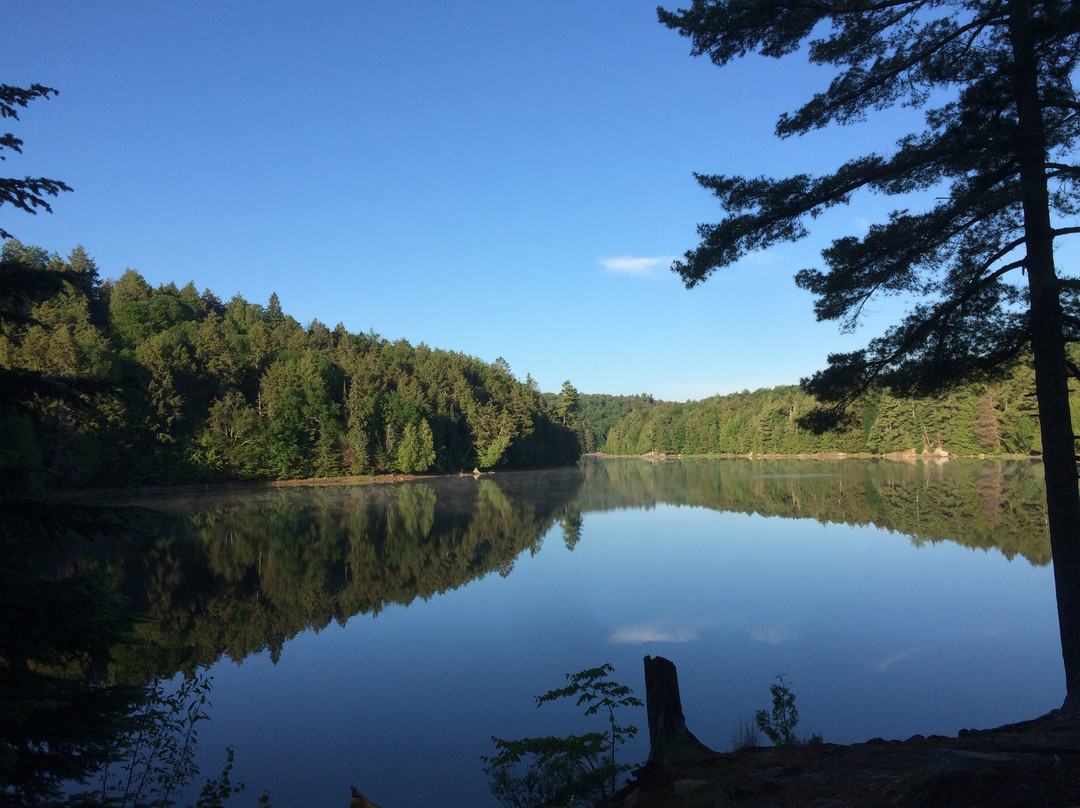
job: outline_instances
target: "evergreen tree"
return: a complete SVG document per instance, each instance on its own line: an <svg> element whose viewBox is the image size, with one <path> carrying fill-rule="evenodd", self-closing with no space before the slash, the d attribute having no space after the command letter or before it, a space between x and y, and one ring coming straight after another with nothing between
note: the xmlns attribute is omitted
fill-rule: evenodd
<svg viewBox="0 0 1080 808"><path fill-rule="evenodd" d="M53 211L47 197L56 197L62 191L72 191L64 182L41 177L33 178L27 176L23 178L0 178L0 205L10 204L28 213L36 214L39 209L48 212ZM57 90L36 83L25 89L0 83L0 118L18 120L20 108L26 108L30 101L40 98L47 99L58 94ZM10 133L5 133L0 136L0 160L6 160L5 149L21 154L23 141ZM11 239L13 235L0 226L0 239Z"/></svg>
<svg viewBox="0 0 1080 808"><path fill-rule="evenodd" d="M285 318L280 304L280 300L276 292L272 292L263 316L264 321L272 327L274 327L284 322Z"/></svg>
<svg viewBox="0 0 1080 808"><path fill-rule="evenodd" d="M404 473L424 472L431 468L435 460L435 453L433 435L427 419L421 419L418 424L410 423L405 425L398 449L396 463L398 470Z"/></svg>
<svg viewBox="0 0 1080 808"><path fill-rule="evenodd" d="M868 301L880 294L909 294L917 301L909 316L863 350L829 357L829 367L805 382L836 418L870 385L880 381L902 394L933 391L974 374L997 371L1030 348L1034 361L1068 707L1080 707L1080 501L1069 400L1066 343L1080 339L1080 284L1058 276L1053 253L1055 240L1080 229L1067 225L1080 205L1080 171L1073 154L1080 131L1080 100L1073 82L1080 56L1080 4L1063 0L905 0L806 3L783 0L695 0L689 10L658 11L662 23L692 38L694 55L707 54L719 67L751 51L779 59L805 47L811 61L838 69L829 87L776 124L781 138L864 119L870 112L897 105L927 107L924 128L900 138L891 154L856 157L824 177L802 175L781 179L699 175L698 181L718 197L727 215L718 225L701 225L702 244L673 266L689 287L750 251L803 237L806 219L850 200L858 191L933 195L937 201L921 214L900 208L862 237L838 238L823 254L826 269L806 269L796 275L799 285L817 295L817 316L854 327Z"/></svg>
<svg viewBox="0 0 1080 808"><path fill-rule="evenodd" d="M581 409L579 392L570 381L566 380L563 384L556 405L556 415L563 424L571 429L576 429L579 424L579 418Z"/></svg>
<svg viewBox="0 0 1080 808"><path fill-rule="evenodd" d="M993 389L988 387L976 402L976 417L975 434L981 446L991 451L1001 449L1001 438L997 405Z"/></svg>

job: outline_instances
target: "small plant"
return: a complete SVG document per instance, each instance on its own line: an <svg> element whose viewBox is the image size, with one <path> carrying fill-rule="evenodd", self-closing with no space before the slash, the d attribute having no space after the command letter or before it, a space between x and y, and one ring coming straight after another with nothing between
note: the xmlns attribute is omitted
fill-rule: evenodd
<svg viewBox="0 0 1080 808"><path fill-rule="evenodd" d="M598 667L565 676L571 682L565 687L552 690L536 698L537 706L563 698L576 696L578 705L588 704L584 714L590 716L605 712L608 723L607 731L563 737L526 738L518 740L492 739L496 747L496 755L483 758L492 793L506 808L533 808L537 806L591 804L614 792L620 774L631 769L629 765L616 763L616 748L637 733L636 725L619 725L615 713L617 708L644 706L630 688L609 679L614 667L606 663Z"/></svg>
<svg viewBox="0 0 1080 808"><path fill-rule="evenodd" d="M209 697L213 682L209 676L197 674L184 680L171 694L159 680L146 687L141 707L130 716L131 729L115 740L111 764L104 765L98 774L100 804L128 808L172 808L179 795L200 773L195 761L198 738L198 723L208 719ZM226 763L219 777L207 779L193 808L220 808L230 796L243 790L245 785L232 783L231 775L234 764L234 749L228 747ZM269 797L264 794L259 799L259 805L269 805Z"/></svg>
<svg viewBox="0 0 1080 808"><path fill-rule="evenodd" d="M589 717L603 710L607 713L609 728L605 734L609 742L608 758L611 771L611 792L615 790L617 774L629 770L629 766L615 767L616 746L624 744L627 739L636 736L637 729L635 725L620 726L616 723L615 712L616 707L644 707L640 699L635 697L631 688L608 679L608 675L613 672L613 667L606 663L597 668L583 670L575 674L565 674L572 683L564 688L552 690L537 698L537 705L565 697L577 696L577 705L590 704L584 714Z"/></svg>
<svg viewBox="0 0 1080 808"><path fill-rule="evenodd" d="M533 808L576 804L579 800L590 803L603 797L606 792L607 768L604 764L606 737L604 733L589 733L581 736L524 738L516 740L492 739L496 748L495 756L483 758L491 792L500 803L508 808Z"/></svg>
<svg viewBox="0 0 1080 808"><path fill-rule="evenodd" d="M775 746L790 746L802 743L795 734L794 729L800 719L795 703L795 695L784 681L785 674L781 673L777 677L777 683L770 686L772 697L772 711L758 710L754 716L758 728ZM805 743L821 743L822 739L820 735L814 734Z"/></svg>
<svg viewBox="0 0 1080 808"><path fill-rule="evenodd" d="M100 771L100 794L102 802L132 808L143 805L170 806L175 804L174 796L200 773L194 762L198 732L197 724L209 717L205 710L212 685L209 677L197 676L183 681L171 694L159 680L147 686L141 708L131 716L133 728L115 741L114 765L107 765Z"/></svg>

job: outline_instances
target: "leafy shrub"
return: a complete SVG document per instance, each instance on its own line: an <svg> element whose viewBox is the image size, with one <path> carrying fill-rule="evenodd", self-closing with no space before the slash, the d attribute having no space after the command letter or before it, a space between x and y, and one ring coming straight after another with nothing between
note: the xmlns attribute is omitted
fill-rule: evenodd
<svg viewBox="0 0 1080 808"><path fill-rule="evenodd" d="M538 706L558 699L577 696L577 706L586 704L585 717L605 712L609 726L606 731L563 737L546 737L505 740L493 737L496 755L483 758L492 793L506 808L533 808L552 805L591 804L614 792L620 774L631 769L629 765L616 763L616 748L637 733L636 725L618 725L615 714L616 708L644 706L629 687L608 679L614 668L606 663L598 667L565 676L571 682L565 687L552 690L536 698Z"/></svg>

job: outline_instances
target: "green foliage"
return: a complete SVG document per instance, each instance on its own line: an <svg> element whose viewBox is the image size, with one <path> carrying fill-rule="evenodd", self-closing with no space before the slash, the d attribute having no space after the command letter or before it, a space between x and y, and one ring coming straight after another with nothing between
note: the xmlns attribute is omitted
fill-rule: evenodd
<svg viewBox="0 0 1080 808"><path fill-rule="evenodd" d="M672 267L690 287L750 252L807 236L806 221L835 206L849 204L859 191L897 197L931 193L935 203L915 214L907 203L862 235L838 238L821 254L825 268L799 271L796 283L815 294L817 316L853 329L870 302L879 296L905 294L914 302L907 318L864 350L829 357L829 367L806 382L822 401L846 407L877 378L903 395L924 394L1002 365L1042 338L1026 321L1042 310L1043 280L1055 305L1073 312L1077 304L1077 288L1054 280L1053 241L1080 232L1071 225L1080 196L1072 154L1080 132L1076 118L1075 55L1080 45L1080 21L1069 4L969 2L939 14L917 0L851 6L825 3L813 6L761 0L695 0L690 9L658 10L661 23L691 39L693 55L706 55L719 67L753 52L779 59L802 50L814 63L834 68L832 83L776 124L778 137L801 136L831 125L863 122L869 113L895 106L930 107L915 130L900 137L888 153L852 157L830 174L781 178L696 175L699 183L717 197L726 216L718 223L699 227L703 242ZM1041 326L1060 340L1075 341L1080 335L1059 313Z"/></svg>
<svg viewBox="0 0 1080 808"><path fill-rule="evenodd" d="M748 454L801 455L831 452L882 454L946 452L963 455L992 454L1028 454L1039 451L1034 375L1029 356L993 381L963 385L946 393L921 398L900 397L877 387L851 405L853 417L819 434L801 426L800 418L820 405L815 398L797 387L782 386L682 403L654 401L643 397L625 400L617 415L609 415L612 398L607 396L582 396L582 422L604 425L606 432L594 431L595 449L618 455L640 455L655 452L671 454ZM1072 395L1074 410L1080 412L1080 391ZM1080 351L1072 352L1072 361L1080 361Z"/></svg>
<svg viewBox="0 0 1080 808"><path fill-rule="evenodd" d="M537 808L541 806L574 805L579 799L590 803L604 795L608 778L606 767L598 762L603 758L607 745L605 733L590 733L582 736L528 738L509 741L493 738L497 754L484 759L492 793L499 802L508 808Z"/></svg>
<svg viewBox="0 0 1080 808"><path fill-rule="evenodd" d="M0 414L0 471L19 484L61 486L195 480L279 478L549 465L575 462L582 448L617 454L810 454L818 452L884 452L1023 453L1040 451L1032 365L1021 361L1008 375L933 398L904 398L876 389L854 405L858 416L853 424L817 435L799 422L818 402L798 387L781 387L683 403L660 402L648 396L620 397L580 395L568 381L558 395L540 394L531 382L516 382L505 363L488 365L474 358L314 324L306 331L284 313L268 317L264 308L235 297L224 307L209 293L170 284L153 289L132 269L118 281L101 284L91 258L79 247L66 259L10 241L4 246L5 265L25 293L11 301L0 320L0 372L66 391L66 399L27 394L18 413Z"/></svg>
<svg viewBox="0 0 1080 808"><path fill-rule="evenodd" d="M614 425L636 409L648 407L656 401L649 395L633 396L614 396L601 394L579 395L582 448L584 452L594 452L602 450L608 435Z"/></svg>
<svg viewBox="0 0 1080 808"><path fill-rule="evenodd" d="M610 679L613 667L606 663L598 667L566 675L569 684L536 697L537 706L560 699L576 697L577 706L587 705L584 716L605 714L608 726L606 732L558 737L527 738L509 741L493 737L497 754L483 759L493 795L507 808L533 808L537 806L575 804L579 799L591 804L614 792L620 775L631 767L616 762L616 748L637 733L637 726L617 724L616 709L644 706L630 688Z"/></svg>
<svg viewBox="0 0 1080 808"><path fill-rule="evenodd" d="M563 384L556 403L555 412L558 419L566 426L572 429L577 429L581 408L579 392L568 379Z"/></svg>
<svg viewBox="0 0 1080 808"><path fill-rule="evenodd" d="M436 458L431 428L426 419L421 419L418 425L411 423L405 425L397 454L396 468L403 473L423 472L431 468Z"/></svg>
<svg viewBox="0 0 1080 808"><path fill-rule="evenodd" d="M101 283L92 260L80 246L66 259L11 240L4 245L0 278L8 287L0 299L0 407L6 400L4 379L19 379L21 415L0 414L0 471L31 485L58 487L241 479L326 477L396 471L415 472L566 464L581 453L569 409L557 414L554 401L513 377L505 361L488 364L472 357L349 332L314 321L305 329L283 311L275 293L265 308L235 296L226 306L208 290L199 295L192 284L151 287L137 271L129 269L117 280Z"/></svg>

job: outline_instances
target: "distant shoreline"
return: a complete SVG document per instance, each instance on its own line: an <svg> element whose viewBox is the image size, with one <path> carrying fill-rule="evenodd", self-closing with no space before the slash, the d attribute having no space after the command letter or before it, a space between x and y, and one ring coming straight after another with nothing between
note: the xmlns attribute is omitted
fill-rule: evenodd
<svg viewBox="0 0 1080 808"><path fill-rule="evenodd" d="M405 482L461 477L476 477L544 470L552 467L510 468L477 472L444 472L429 474L386 473L371 475L273 480L237 480L99 489L53 491L34 497L50 501L84 502L93 501L117 502L162 496L189 496L198 494L252 492L283 488L382 485ZM795 460L818 461L853 460L884 460L907 463L922 462L943 463L952 460L979 460L1042 461L1041 455L999 454L958 455L945 452L923 453L909 451L884 454L829 452L802 454L751 453L745 454L720 453L683 455L657 452L635 455L619 455L600 452L584 453L581 458L618 459L636 459L651 463L679 460Z"/></svg>
<svg viewBox="0 0 1080 808"><path fill-rule="evenodd" d="M600 452L585 453L581 457L642 459L651 462L662 460L709 459L786 460L835 460L854 459L858 460L883 459L901 462L927 461L940 462L959 459L1020 460L1042 461L1041 454L982 453L976 454L956 454L941 450L920 453L913 449L902 452L894 452L881 454L869 453L824 452L797 454L769 453L739 453L671 454L653 451L645 454L623 455Z"/></svg>

